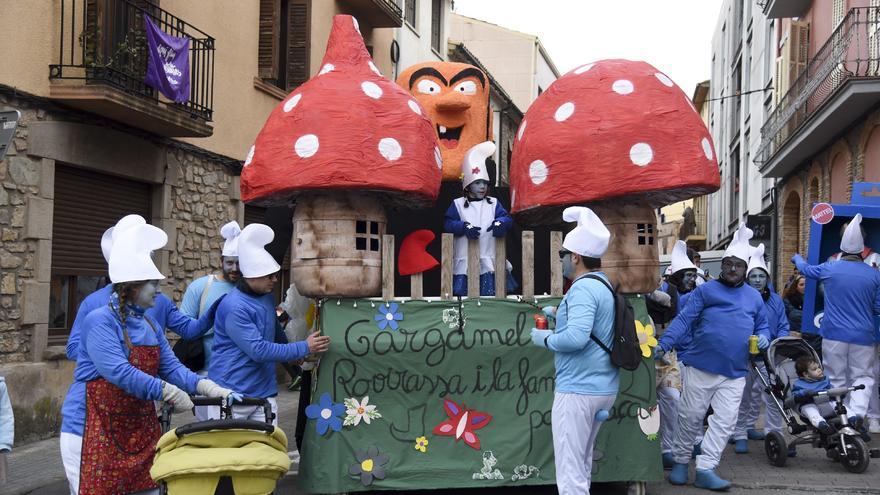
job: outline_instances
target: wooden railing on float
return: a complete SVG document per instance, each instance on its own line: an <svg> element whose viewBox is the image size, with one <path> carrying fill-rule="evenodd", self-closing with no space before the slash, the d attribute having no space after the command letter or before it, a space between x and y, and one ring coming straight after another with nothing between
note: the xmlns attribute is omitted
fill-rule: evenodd
<svg viewBox="0 0 880 495"><path fill-rule="evenodd" d="M535 237L533 231L522 231L522 262L521 285L523 300L534 299L535 273L534 253ZM382 244L382 298L387 301L395 298L395 239L393 235L383 235ZM443 233L441 240L441 284L440 289L441 299L447 300L453 298L453 246L454 236L450 233ZM550 260L550 296L561 297L563 293L562 263L556 262L562 246L563 236L561 231L551 231L550 236L550 246L548 255ZM495 238L495 284L496 292L494 298L503 299L508 298L506 282L506 238ZM480 297L479 291L480 261L478 240L468 240L468 297ZM410 275L411 299L424 299L423 273Z"/></svg>

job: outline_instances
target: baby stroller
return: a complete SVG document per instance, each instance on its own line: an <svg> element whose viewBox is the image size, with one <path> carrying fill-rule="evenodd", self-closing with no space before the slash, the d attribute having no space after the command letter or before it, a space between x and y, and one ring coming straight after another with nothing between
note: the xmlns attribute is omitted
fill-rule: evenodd
<svg viewBox="0 0 880 495"><path fill-rule="evenodd" d="M288 472L290 465L287 447L287 438L283 431L272 424L274 417L269 402L264 399L244 399L235 405L262 406L265 412L266 422L237 419L233 419L231 408L225 405L223 399L209 398L192 398L195 406L220 406L221 419L204 421L188 424L169 431L171 422L171 407L164 406L160 420L164 433L157 443L156 452L150 474L159 485L161 494L213 495L242 494L272 494L278 480Z"/></svg>
<svg viewBox="0 0 880 495"><path fill-rule="evenodd" d="M769 376L757 373L764 386L764 391L772 396L774 406L779 408L786 423L787 428L792 437L788 445L782 432L769 432L765 438L765 452L771 465L783 467L788 459L788 448L804 445L825 449L828 457L841 462L846 470L853 473L862 473L868 468L870 457L880 457L880 452L875 449L870 451L859 433L849 424L847 412L842 400L853 390L863 390L864 386L834 388L796 398L791 392L792 384L798 377L795 368L795 361L806 354L819 362L818 354L803 338L783 337L773 341L762 356ZM800 406L811 402L817 404L826 404L825 408L834 413L826 416L827 422L838 431L832 435L826 435L817 430L799 411ZM758 367L753 359L750 364L756 372ZM829 405L832 401L837 403L833 408Z"/></svg>

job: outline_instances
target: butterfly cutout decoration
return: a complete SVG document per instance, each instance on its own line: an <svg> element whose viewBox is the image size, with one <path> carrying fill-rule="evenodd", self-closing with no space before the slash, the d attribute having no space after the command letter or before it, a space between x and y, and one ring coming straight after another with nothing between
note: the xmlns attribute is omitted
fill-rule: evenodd
<svg viewBox="0 0 880 495"><path fill-rule="evenodd" d="M443 436L450 436L454 437L456 441L462 440L470 447L476 450L480 450L480 440L473 430L478 430L484 427L492 420L492 416L487 413L469 409L463 404L460 406L455 402L448 399L444 399L444 409L449 419L444 420L433 429L433 434Z"/></svg>

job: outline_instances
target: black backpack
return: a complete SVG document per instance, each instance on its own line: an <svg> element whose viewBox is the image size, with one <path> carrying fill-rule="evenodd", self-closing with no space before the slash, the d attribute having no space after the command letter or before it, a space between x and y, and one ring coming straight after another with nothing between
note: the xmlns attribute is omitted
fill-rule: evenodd
<svg viewBox="0 0 880 495"><path fill-rule="evenodd" d="M598 339L593 332L590 336L592 340L610 355L610 359L613 365L631 371L636 370L642 362L642 356L635 325L634 310L625 297L615 291L611 285L599 276L588 274L583 277L600 281L612 294L614 301L614 321L613 326L614 338L611 349Z"/></svg>

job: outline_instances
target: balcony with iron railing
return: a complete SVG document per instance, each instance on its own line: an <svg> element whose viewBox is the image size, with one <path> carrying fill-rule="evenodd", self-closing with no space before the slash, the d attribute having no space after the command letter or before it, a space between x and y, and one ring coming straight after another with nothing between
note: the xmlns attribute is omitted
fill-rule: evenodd
<svg viewBox="0 0 880 495"><path fill-rule="evenodd" d="M344 0L352 10L352 14L364 21L374 28L385 28L402 27L403 19L402 9L398 2L403 0Z"/></svg>
<svg viewBox="0 0 880 495"><path fill-rule="evenodd" d="M862 116L880 102L880 7L852 8L826 42L809 61L767 119L761 130L762 143L756 159L764 177L783 177L828 145L830 140L848 128Z"/></svg>
<svg viewBox="0 0 880 495"><path fill-rule="evenodd" d="M213 110L214 56L215 47L214 38L147 0L60 0L60 20L56 62L49 66L50 97L66 104L161 135L177 137L206 137L212 134L211 122ZM187 100L176 104L145 83L148 55L145 16L163 32L172 36L189 38L188 66L189 70L189 92Z"/></svg>

